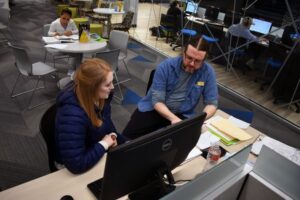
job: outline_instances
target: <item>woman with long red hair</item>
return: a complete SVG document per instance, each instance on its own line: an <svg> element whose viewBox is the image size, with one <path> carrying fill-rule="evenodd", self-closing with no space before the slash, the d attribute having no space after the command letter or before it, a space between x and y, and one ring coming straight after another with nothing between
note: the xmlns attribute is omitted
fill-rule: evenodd
<svg viewBox="0 0 300 200"><path fill-rule="evenodd" d="M94 58L85 60L76 71L73 83L67 86L58 96L57 101L56 130L56 160L57 166L63 165L73 173L81 173L86 171L96 164L107 150L125 141L124 137L117 133L111 118L110 102L112 97L113 81L113 73L109 65L101 59Z"/></svg>

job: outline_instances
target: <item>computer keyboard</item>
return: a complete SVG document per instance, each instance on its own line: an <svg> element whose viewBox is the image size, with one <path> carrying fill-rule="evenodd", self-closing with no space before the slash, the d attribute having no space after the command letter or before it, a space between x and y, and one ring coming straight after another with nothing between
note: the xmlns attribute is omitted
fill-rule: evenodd
<svg viewBox="0 0 300 200"><path fill-rule="evenodd" d="M95 181L88 184L87 186L97 199L100 200L101 195L102 191L102 183L103 179L101 179L103 178L99 179Z"/></svg>

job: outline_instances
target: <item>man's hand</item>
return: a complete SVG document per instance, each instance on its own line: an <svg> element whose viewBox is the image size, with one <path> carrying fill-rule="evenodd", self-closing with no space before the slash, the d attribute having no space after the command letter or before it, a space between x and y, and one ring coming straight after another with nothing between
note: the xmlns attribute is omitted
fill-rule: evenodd
<svg viewBox="0 0 300 200"><path fill-rule="evenodd" d="M177 117L174 113L172 113L169 109L164 103L160 102L159 102L154 105L154 109L162 116L171 122L171 124L174 124L181 121L181 119Z"/></svg>
<svg viewBox="0 0 300 200"><path fill-rule="evenodd" d="M171 120L171 124L175 124L182 121L180 118L177 117Z"/></svg>
<svg viewBox="0 0 300 200"><path fill-rule="evenodd" d="M65 36L69 36L72 35L72 31L65 31L64 34Z"/></svg>
<svg viewBox="0 0 300 200"><path fill-rule="evenodd" d="M217 110L217 106L213 105L206 105L203 111L204 112L206 112L207 113L206 120L213 116L216 112Z"/></svg>

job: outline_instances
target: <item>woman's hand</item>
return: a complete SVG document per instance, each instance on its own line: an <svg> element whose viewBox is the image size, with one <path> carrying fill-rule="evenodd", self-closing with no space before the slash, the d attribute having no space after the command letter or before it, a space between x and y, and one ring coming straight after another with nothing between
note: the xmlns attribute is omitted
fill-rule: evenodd
<svg viewBox="0 0 300 200"><path fill-rule="evenodd" d="M110 133L112 134L105 135L103 139L101 139L107 143L108 147L113 147L117 146L116 134L114 133Z"/></svg>

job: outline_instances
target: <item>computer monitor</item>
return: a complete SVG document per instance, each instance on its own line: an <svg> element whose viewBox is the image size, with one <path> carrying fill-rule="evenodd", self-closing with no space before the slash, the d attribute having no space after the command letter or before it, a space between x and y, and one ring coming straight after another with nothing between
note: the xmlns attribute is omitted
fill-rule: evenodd
<svg viewBox="0 0 300 200"><path fill-rule="evenodd" d="M187 4L186 8L185 13L192 14L196 14L198 11L198 3L195 3L191 1L190 0Z"/></svg>
<svg viewBox="0 0 300 200"><path fill-rule="evenodd" d="M262 20L254 18L253 19L253 23L250 27L250 31L251 31L261 34L268 34L272 25L272 23L267 21Z"/></svg>
<svg viewBox="0 0 300 200"><path fill-rule="evenodd" d="M206 12L206 8L200 7L198 7L198 17L203 18L204 18Z"/></svg>
<svg viewBox="0 0 300 200"><path fill-rule="evenodd" d="M205 16L206 18L212 21L217 21L218 16L219 12L219 9L214 7L208 7L206 11Z"/></svg>
<svg viewBox="0 0 300 200"><path fill-rule="evenodd" d="M183 162L196 144L201 134L201 128L206 116L206 112L192 118L184 120L176 124L168 126L147 135L141 137L129 142L118 146L108 151L104 173L101 183L95 182L89 184L88 187L95 195L98 199L105 200L109 200L116 199L130 193L130 199L145 199L145 196L150 197L146 194L152 194L151 199L157 199L174 190L174 186L169 184L168 186L163 179L165 175L167 176L169 183L174 184L174 180L171 171ZM96 183L102 188L95 188ZM154 190L154 188L158 189L160 191Z"/></svg>
<svg viewBox="0 0 300 200"><path fill-rule="evenodd" d="M284 30L284 29L278 27L272 26L270 33L270 35L272 35L278 38L282 38L282 37Z"/></svg>
<svg viewBox="0 0 300 200"><path fill-rule="evenodd" d="M233 16L232 12L229 12L225 14L224 21L225 26L228 27L232 25L232 24L236 24L240 23L241 18L241 14L239 13L235 13L234 15L234 19L232 22L232 16Z"/></svg>
<svg viewBox="0 0 300 200"><path fill-rule="evenodd" d="M225 17L225 13L221 12L219 12L218 15L217 19L223 22Z"/></svg>

